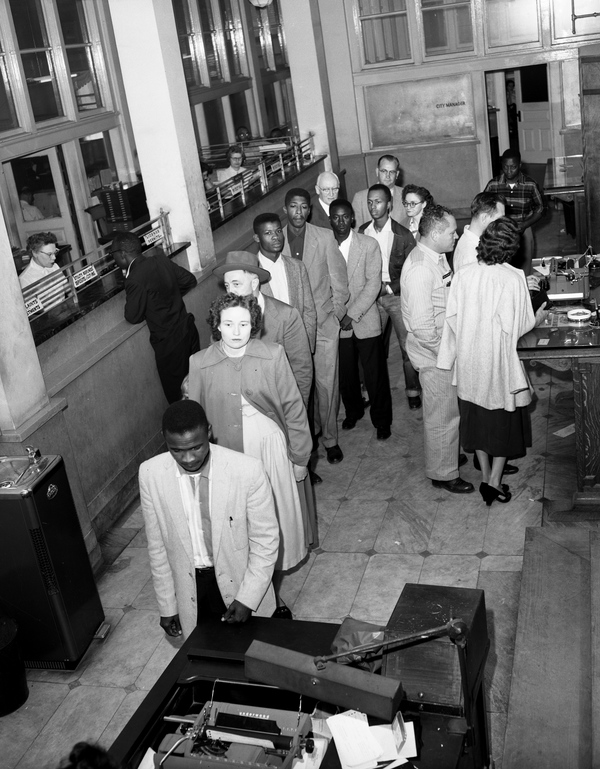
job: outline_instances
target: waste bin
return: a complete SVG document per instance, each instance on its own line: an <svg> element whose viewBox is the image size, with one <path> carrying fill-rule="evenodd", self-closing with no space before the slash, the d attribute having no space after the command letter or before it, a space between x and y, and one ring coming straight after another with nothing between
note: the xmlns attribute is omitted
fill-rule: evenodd
<svg viewBox="0 0 600 769"><path fill-rule="evenodd" d="M12 618L0 616L0 716L4 716L16 710L24 704L29 694L26 678L25 668L19 652L17 637L17 624Z"/></svg>

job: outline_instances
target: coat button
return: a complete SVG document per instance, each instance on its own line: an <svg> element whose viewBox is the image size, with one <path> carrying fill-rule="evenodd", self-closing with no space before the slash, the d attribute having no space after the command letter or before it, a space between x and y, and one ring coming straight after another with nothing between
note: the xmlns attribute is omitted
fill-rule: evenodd
<svg viewBox="0 0 600 769"><path fill-rule="evenodd" d="M253 391L252 389L248 389L247 388L246 393L251 396L252 394L253 396Z"/></svg>
<svg viewBox="0 0 600 769"><path fill-rule="evenodd" d="M191 597L192 604L193 603L197 602L195 601L197 600L193 597Z"/></svg>

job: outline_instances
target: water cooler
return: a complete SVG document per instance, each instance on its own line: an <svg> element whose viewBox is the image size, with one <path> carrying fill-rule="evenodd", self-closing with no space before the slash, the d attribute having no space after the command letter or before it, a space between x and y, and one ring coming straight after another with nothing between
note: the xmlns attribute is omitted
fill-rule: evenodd
<svg viewBox="0 0 600 769"><path fill-rule="evenodd" d="M27 667L73 670L76 666L105 619L62 458L58 456L40 456L36 450L28 448L28 456L0 457L0 614L15 619L18 626L18 641L22 657Z"/></svg>

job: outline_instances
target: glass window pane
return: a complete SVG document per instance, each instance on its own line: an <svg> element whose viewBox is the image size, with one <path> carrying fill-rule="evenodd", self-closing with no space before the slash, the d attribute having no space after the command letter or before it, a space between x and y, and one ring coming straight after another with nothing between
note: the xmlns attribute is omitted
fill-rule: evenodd
<svg viewBox="0 0 600 769"><path fill-rule="evenodd" d="M266 130L265 135L270 136L273 129L279 127L279 117L277 107L277 101L273 83L263 83L265 107L267 115L268 127Z"/></svg>
<svg viewBox="0 0 600 769"><path fill-rule="evenodd" d="M194 49L191 42L191 24L187 0L173 0L173 6L176 25L186 84L188 87L201 85L201 80L198 68Z"/></svg>
<svg viewBox="0 0 600 769"><path fill-rule="evenodd" d="M228 143L226 127L221 100L217 99L213 101L207 102L203 105L206 126L210 145L219 144L224 144Z"/></svg>
<svg viewBox="0 0 600 769"><path fill-rule="evenodd" d="M80 112L100 108L102 104L90 46L82 46L80 47L71 47L66 50L69 69L72 77L75 91L77 107Z"/></svg>
<svg viewBox="0 0 600 769"><path fill-rule="evenodd" d="M50 166L48 155L43 154L38 156L30 156L13 160L11 164L16 186L20 196L22 213L24 221L33 221L61 216L54 180Z"/></svg>
<svg viewBox="0 0 600 769"><path fill-rule="evenodd" d="M270 29L271 41L276 70L286 66L285 49L283 38L283 31L279 9L275 1L267 9Z"/></svg>
<svg viewBox="0 0 600 769"><path fill-rule="evenodd" d="M364 49L365 63L370 64L407 59L411 58L411 53L407 19L406 15L398 15L371 19L362 20L361 24Z"/></svg>
<svg viewBox="0 0 600 769"><path fill-rule="evenodd" d="M4 56L0 54L0 132L10 130L18 127L18 120L12 95Z"/></svg>
<svg viewBox="0 0 600 769"><path fill-rule="evenodd" d="M60 23L64 39L66 45L88 43L89 39L83 4L80 0L57 0L57 4Z"/></svg>
<svg viewBox="0 0 600 769"><path fill-rule="evenodd" d="M240 93L234 93L230 95L230 103L234 125L237 133L238 128L242 126L249 127L249 118L246 99L244 91Z"/></svg>
<svg viewBox="0 0 600 769"><path fill-rule="evenodd" d="M537 0L520 0L519 4L511 0L486 0L486 16L485 21L486 25L488 45L492 47L535 42L539 40Z"/></svg>
<svg viewBox="0 0 600 769"><path fill-rule="evenodd" d="M48 42L45 24L42 13L40 4L40 0L10 0L10 6L18 42L19 50L48 47Z"/></svg>
<svg viewBox="0 0 600 769"><path fill-rule="evenodd" d="M23 67L35 120L38 122L62 116L63 112L53 67L51 53L47 52L31 53L22 54Z"/></svg>
<svg viewBox="0 0 600 769"><path fill-rule="evenodd" d="M406 0L359 0L359 10L360 16L370 15L374 14L391 13L401 11L406 11Z"/></svg>
<svg viewBox="0 0 600 769"><path fill-rule="evenodd" d="M80 141L81 150L90 193L117 180L117 173L109 135L104 132L83 137Z"/></svg>
<svg viewBox="0 0 600 769"><path fill-rule="evenodd" d="M204 45L206 62L208 68L210 81L221 81L223 78L214 38L215 34L215 28L210 0L198 0L198 7L201 21L202 35Z"/></svg>
<svg viewBox="0 0 600 769"><path fill-rule="evenodd" d="M243 31L241 27L236 21L231 4L231 0L223 0L222 6L223 12L223 21L225 44L230 72L232 77L239 77L243 75L242 58L241 47L240 43L243 39Z"/></svg>
<svg viewBox="0 0 600 769"><path fill-rule="evenodd" d="M560 0L553 0L554 34L555 39L566 39L573 40L574 36L597 34L600 33L600 16L591 16L587 18L579 18L575 20L575 30L573 33L573 25L571 3ZM578 0L575 4L575 14L580 16L597 13L600 10L598 6L598 0Z"/></svg>
<svg viewBox="0 0 600 769"><path fill-rule="evenodd" d="M425 50L427 55L439 55L473 50L473 38L470 3L452 2L448 0L422 0L422 9L425 43Z"/></svg>

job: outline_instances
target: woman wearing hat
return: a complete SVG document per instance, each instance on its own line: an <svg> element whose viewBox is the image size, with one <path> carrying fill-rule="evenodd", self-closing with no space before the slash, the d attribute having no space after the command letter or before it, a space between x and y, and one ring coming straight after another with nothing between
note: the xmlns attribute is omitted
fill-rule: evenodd
<svg viewBox="0 0 600 769"><path fill-rule="evenodd" d="M306 557L311 539L309 506L313 503L306 470L313 445L305 407L283 347L259 339L262 316L258 301L252 296L229 293L216 299L211 305L209 319L215 344L191 356L186 396L203 405L211 424L215 443L261 459L271 483L280 527L280 550L273 580L278 603L274 616L291 619L291 613L278 595L282 572L294 567Z"/></svg>

